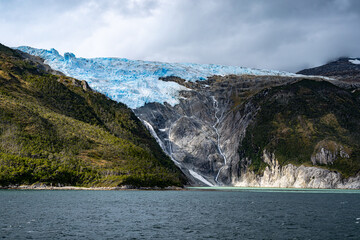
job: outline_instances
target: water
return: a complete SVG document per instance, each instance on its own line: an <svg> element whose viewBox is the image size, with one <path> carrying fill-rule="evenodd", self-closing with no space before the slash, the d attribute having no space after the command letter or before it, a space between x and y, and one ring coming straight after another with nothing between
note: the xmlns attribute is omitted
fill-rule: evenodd
<svg viewBox="0 0 360 240"><path fill-rule="evenodd" d="M16 190L0 190L0 238L11 239L360 239L360 191L316 191L312 190L288 191L277 189L231 189L225 188L220 191L112 191Z"/></svg>

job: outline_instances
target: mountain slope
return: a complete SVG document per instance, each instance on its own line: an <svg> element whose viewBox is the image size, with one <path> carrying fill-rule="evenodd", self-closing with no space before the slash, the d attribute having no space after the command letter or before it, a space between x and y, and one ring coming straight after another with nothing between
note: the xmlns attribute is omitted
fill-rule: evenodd
<svg viewBox="0 0 360 240"><path fill-rule="evenodd" d="M260 174L268 164L262 160L264 151L274 154L279 164L283 166L287 164L313 166L313 165L339 172L346 178L360 173L360 103L350 91L336 87L328 82L322 81L301 80L301 81L288 85L273 88L260 93L251 99L252 103L260 109L246 131L246 135L239 148L242 157L251 159L250 169Z"/></svg>
<svg viewBox="0 0 360 240"><path fill-rule="evenodd" d="M237 147L248 124L253 116L253 109L249 109L249 113L240 113L236 111L245 101L249 97L255 94L263 88L295 81L297 78L289 77L231 75L223 77L215 76L207 80L190 83L179 78L171 77L163 79L163 81L175 81L192 90L180 92L180 103L174 106L157 103L151 103L134 110L137 116L153 128L153 134L157 136L158 140L166 153L173 158L189 178L198 184L215 185L227 185L232 184L230 167L233 162L239 162L239 156L237 152Z"/></svg>
<svg viewBox="0 0 360 240"><path fill-rule="evenodd" d="M274 187L347 188L360 188L359 129L360 110L356 92L340 88L326 81L310 79L267 76L234 76L212 77L207 80L191 84L178 78L167 78L166 81L175 81L193 90L181 91L180 104L173 106L156 103L149 104L135 110L136 114L150 125L161 142L164 150L184 168L191 171L187 175L191 180L208 185L222 185Z"/></svg>
<svg viewBox="0 0 360 240"><path fill-rule="evenodd" d="M351 83L360 83L360 60L355 58L340 58L340 59L328 63L324 65L313 68L305 69L298 72L298 74L309 75L315 75L332 77L332 78Z"/></svg>
<svg viewBox="0 0 360 240"><path fill-rule="evenodd" d="M21 53L0 45L0 185L19 184L31 184L37 182L71 185L91 186L95 185L104 186L132 185L137 186L156 186L183 185L185 180L182 174L169 158L165 155L154 139L129 108L122 104L114 102L102 94L92 91L86 82L59 75L53 75L47 71L49 67L28 59L24 59Z"/></svg>

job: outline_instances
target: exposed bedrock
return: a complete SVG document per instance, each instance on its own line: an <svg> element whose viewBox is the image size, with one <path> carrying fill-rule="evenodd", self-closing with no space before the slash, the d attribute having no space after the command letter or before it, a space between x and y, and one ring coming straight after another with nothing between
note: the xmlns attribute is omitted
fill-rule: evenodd
<svg viewBox="0 0 360 240"><path fill-rule="evenodd" d="M190 179L192 179L194 184L206 184L197 176L199 175L212 184L216 184L215 178L217 173L223 165L224 159L219 150L218 143L218 136L216 132L217 129L212 126L216 123L215 110L213 107L213 100L210 94L201 94L194 91L181 93L187 99L181 99L179 104L173 107L166 104L152 103L140 108L135 111L137 115L140 119L149 123L153 128L166 153L184 169L192 170L186 173Z"/></svg>
<svg viewBox="0 0 360 240"><path fill-rule="evenodd" d="M264 151L263 156L264 161L268 164L262 176L256 175L252 172L248 171L241 175L233 184L234 186L249 187L268 187L291 188L337 188L360 189L360 175L346 179L342 178L341 174L336 172L325 169L315 167L299 166L295 166L292 164L288 164L282 167L277 160L274 154L271 154Z"/></svg>
<svg viewBox="0 0 360 240"><path fill-rule="evenodd" d="M238 151L239 143L244 136L246 128L257 110L250 103L245 106L242 111L234 111L234 94L242 91L246 92L256 88L264 88L268 83L263 80L267 80L273 84L278 84L293 80L288 78L278 79L274 77L267 77L255 78L251 76L243 76L240 82L237 76L229 76L224 78L215 77L208 80L190 84L178 78L167 78L166 81L175 81L186 86L190 91L180 91L180 103L173 107L168 104L151 103L134 110L137 116L144 122L153 129L153 134L168 155L175 161L194 184L201 185L231 185L238 175L239 157Z"/></svg>
<svg viewBox="0 0 360 240"><path fill-rule="evenodd" d="M240 76L212 77L205 81L190 83L178 78L170 77L162 80L179 82L190 90L180 92L180 103L174 106L168 104L150 103L134 110L135 114L145 123L164 150L182 170L190 180L193 185L199 185L273 187L330 188L360 188L360 176L344 179L340 173L328 170L317 165L331 165L338 158L348 158L348 150L340 144L320 141L309 162L315 166L287 164L282 166L276 159L275 154L264 152L262 160L267 165L263 172L256 174L249 169L252 160L242 156L239 152L239 147L245 136L247 128L254 120L261 106L252 100L252 96L261 94L265 96L267 92L261 90L270 86L281 85L297 81L296 78ZM291 97L285 94L279 101Z"/></svg>

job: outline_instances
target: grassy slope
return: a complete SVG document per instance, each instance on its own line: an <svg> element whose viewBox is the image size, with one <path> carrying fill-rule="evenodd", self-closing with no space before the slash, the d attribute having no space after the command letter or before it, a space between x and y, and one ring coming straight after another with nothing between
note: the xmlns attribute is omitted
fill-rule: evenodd
<svg viewBox="0 0 360 240"><path fill-rule="evenodd" d="M260 110L256 116L254 121L247 130L246 135L240 147L239 151L242 157L248 157L253 160L250 169L258 173L262 172L266 165L260 158L264 149L275 153L276 157L282 165L290 163L297 165L312 165L311 158L321 144L329 146L336 144L341 144L350 155L349 159L339 157L332 165L322 166L321 167L341 172L345 178L357 174L360 170L360 103L357 94L337 87L325 81L302 80L296 83L273 88L265 91L257 95L251 100L255 105L260 106Z"/></svg>
<svg viewBox="0 0 360 240"><path fill-rule="evenodd" d="M83 90L80 81L68 77L51 75L41 71L29 61L23 59L14 51L0 44L0 185L17 184L28 184L39 182L72 185L90 186L94 185L113 186L128 184L140 186L154 186L183 185L185 181L183 175L165 154L129 108L124 105L113 101L99 93Z"/></svg>

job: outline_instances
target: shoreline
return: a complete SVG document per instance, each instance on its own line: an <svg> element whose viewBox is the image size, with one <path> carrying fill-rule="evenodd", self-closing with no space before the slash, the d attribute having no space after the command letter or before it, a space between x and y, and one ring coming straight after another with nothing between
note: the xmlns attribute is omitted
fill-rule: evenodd
<svg viewBox="0 0 360 240"><path fill-rule="evenodd" d="M34 185L23 185L15 186L17 185L4 186L0 186L0 190L85 190L92 191L90 190L103 191L108 191L129 190L146 190L167 191L171 190L172 191L179 191L186 190L186 188L179 187L173 186L169 186L164 188L156 187L139 187L131 186L127 185L118 187L88 187L66 186L54 186L40 185L36 184Z"/></svg>
<svg viewBox="0 0 360 240"><path fill-rule="evenodd" d="M31 185L18 185L0 186L0 190L76 190L99 191L121 191L130 190L134 191L138 190L159 191L222 191L243 191L241 190L250 191L256 190L273 191L286 191L299 192L316 191L320 192L324 191L341 190L355 191L360 193L360 189L342 188L290 188L268 187L239 187L231 186L223 187L225 186L212 187L190 186L179 187L175 186L170 186L162 188L160 187L137 187L129 185L120 186L116 187L90 187L68 186L50 186L43 184L35 184Z"/></svg>
<svg viewBox="0 0 360 240"><path fill-rule="evenodd" d="M259 190L280 191L295 191L293 192L300 191L331 191L335 190L342 191L358 191L360 194L360 189L356 188L304 188L284 187L267 187L249 186L245 187L241 186L227 186L207 187L195 187L189 186L191 187L186 187L187 189L192 190L205 190L209 191L226 190L250 190L248 191L255 190Z"/></svg>

